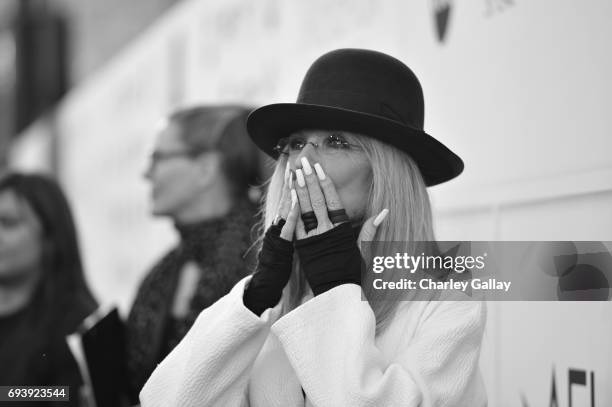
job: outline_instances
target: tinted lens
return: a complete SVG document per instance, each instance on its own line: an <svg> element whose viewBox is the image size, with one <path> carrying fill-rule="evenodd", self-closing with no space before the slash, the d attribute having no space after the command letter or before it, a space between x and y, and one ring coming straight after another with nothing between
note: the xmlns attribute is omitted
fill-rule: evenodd
<svg viewBox="0 0 612 407"><path fill-rule="evenodd" d="M301 151L304 147L306 143L306 141L302 139L298 138L292 138L291 140L290 138L288 145L291 152Z"/></svg>
<svg viewBox="0 0 612 407"><path fill-rule="evenodd" d="M338 133L332 133L326 138L325 142L325 146L330 148L333 149L342 149L350 147L349 143L347 141L344 137L344 136Z"/></svg>
<svg viewBox="0 0 612 407"><path fill-rule="evenodd" d="M280 138L273 150L278 154L286 154L288 153L287 148L288 138Z"/></svg>

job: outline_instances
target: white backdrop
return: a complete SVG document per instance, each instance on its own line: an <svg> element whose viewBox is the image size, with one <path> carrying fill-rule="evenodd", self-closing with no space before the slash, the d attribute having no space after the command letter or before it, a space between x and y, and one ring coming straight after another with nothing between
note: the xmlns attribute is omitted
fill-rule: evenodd
<svg viewBox="0 0 612 407"><path fill-rule="evenodd" d="M425 129L457 152L467 164L464 174L452 182L431 188L438 238L444 240L612 240L612 82L606 76L612 69L612 3L605 0L476 0L472 1L276 0L190 0L179 5L114 60L69 96L56 115L60 146L60 176L69 193L79 221L89 280L101 300L118 302L125 311L144 272L176 237L167 223L148 218L148 189L141 176L155 121L172 107L194 103L241 102L255 105L295 99L301 78L312 61L324 52L339 47L373 48L397 56L415 71L424 88L426 107ZM558 406L612 406L612 302L600 303L490 303L482 360L491 406L526 406L553 405L553 386ZM25 135L12 153L15 166L34 168L44 159L44 122ZM436 11L449 11L444 41L437 39ZM585 385L573 384L569 401L570 372L577 382L584 376Z"/></svg>

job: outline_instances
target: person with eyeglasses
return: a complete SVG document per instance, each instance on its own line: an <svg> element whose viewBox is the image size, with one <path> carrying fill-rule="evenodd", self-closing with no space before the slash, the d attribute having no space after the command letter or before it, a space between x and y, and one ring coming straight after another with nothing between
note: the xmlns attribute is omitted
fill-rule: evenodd
<svg viewBox="0 0 612 407"><path fill-rule="evenodd" d="M235 283L252 271L254 260L247 252L252 243L251 230L256 220L257 207L254 203L253 188L258 181L259 161L257 150L246 134L245 121L250 110L244 106L198 106L178 110L169 115L160 128L145 176L152 186L152 212L154 216L171 218L181 239L146 275L138 290L127 320L126 339L128 385L131 402L137 403L140 389L156 366L184 336L200 312L228 292Z"/></svg>
<svg viewBox="0 0 612 407"><path fill-rule="evenodd" d="M266 105L252 112L246 125L253 142L277 162L269 183L264 205L264 232L255 272L235 285L231 292L201 313L188 334L154 371L139 395L143 407L174 406L317 406L380 406L429 407L486 406L487 398L479 367L479 358L486 317L485 302L465 300L462 293L446 292L438 296L408 296L398 302L395 293L379 293L362 282L362 249L367 241L414 243L435 240L427 187L447 182L462 173L464 163L456 154L423 130L424 108L422 88L415 74L402 62L381 52L359 49L339 49L323 55L312 64L302 83L297 102Z"/></svg>

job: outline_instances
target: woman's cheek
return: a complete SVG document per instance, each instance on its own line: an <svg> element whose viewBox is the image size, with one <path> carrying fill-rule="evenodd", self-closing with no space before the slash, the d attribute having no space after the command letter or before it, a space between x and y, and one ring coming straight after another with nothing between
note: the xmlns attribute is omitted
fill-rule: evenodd
<svg viewBox="0 0 612 407"><path fill-rule="evenodd" d="M340 189L338 192L340 198L349 218L354 219L362 218L365 211L365 207L367 202L367 197L362 188L351 185Z"/></svg>
<svg viewBox="0 0 612 407"><path fill-rule="evenodd" d="M0 268L5 273L9 273L24 272L36 267L39 264L41 256L41 246L37 236L29 236L29 231L23 231L20 233L14 233L11 243L3 255L4 259Z"/></svg>
<svg viewBox="0 0 612 407"><path fill-rule="evenodd" d="M359 219L363 217L368 200L368 192L370 188L371 178L371 169L367 161L363 160L358 162L352 160L347 162L329 163L329 165L323 167L325 172L332 180L349 218L354 219Z"/></svg>

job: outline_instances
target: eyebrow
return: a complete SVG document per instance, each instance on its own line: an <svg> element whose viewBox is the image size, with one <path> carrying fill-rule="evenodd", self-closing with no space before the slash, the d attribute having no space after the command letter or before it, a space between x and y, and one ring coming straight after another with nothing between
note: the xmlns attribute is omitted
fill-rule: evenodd
<svg viewBox="0 0 612 407"><path fill-rule="evenodd" d="M305 136L304 131L305 130L301 130L297 131L291 134L290 137L293 136L299 136L303 137Z"/></svg>
<svg viewBox="0 0 612 407"><path fill-rule="evenodd" d="M290 135L289 137L294 136L308 137L307 136L304 131L308 131L311 132L316 136L322 135L320 134L324 132L329 132L330 134L339 133L343 135L344 135L344 131L340 130L315 129L307 129L303 130L299 130Z"/></svg>

